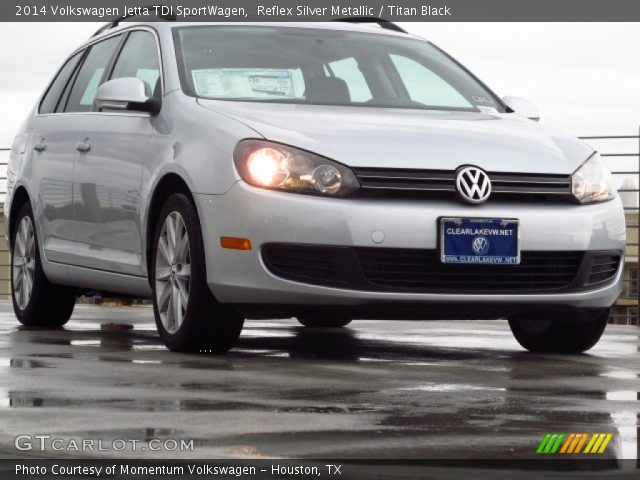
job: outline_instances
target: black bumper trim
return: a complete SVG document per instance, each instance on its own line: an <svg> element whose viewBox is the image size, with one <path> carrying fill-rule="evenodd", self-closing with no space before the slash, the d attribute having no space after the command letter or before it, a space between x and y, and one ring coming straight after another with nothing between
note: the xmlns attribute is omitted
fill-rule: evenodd
<svg viewBox="0 0 640 480"><path fill-rule="evenodd" d="M484 294L516 294L571 293L593 290L612 281L617 274L622 256L622 251L523 251L521 265L442 265L437 250L429 249L405 249L370 247L352 247L273 243L262 246L262 258L267 268L272 274L288 280L315 285L370 292Z"/></svg>

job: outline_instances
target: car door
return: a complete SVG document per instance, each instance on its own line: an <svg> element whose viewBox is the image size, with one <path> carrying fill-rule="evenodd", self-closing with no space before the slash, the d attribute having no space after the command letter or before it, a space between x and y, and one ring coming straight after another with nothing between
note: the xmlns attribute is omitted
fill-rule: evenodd
<svg viewBox="0 0 640 480"><path fill-rule="evenodd" d="M60 113L63 94L85 52L81 50L67 60L51 83L38 107L38 111L33 120L31 133L32 145L34 198L32 203L45 256L48 260L64 263L73 262L76 238L73 199L73 179L75 155L70 140L73 136L73 119Z"/></svg>
<svg viewBox="0 0 640 480"><path fill-rule="evenodd" d="M140 185L147 148L152 129L151 118L148 113L129 111L94 111L85 121L81 132L76 139L77 156L75 165L74 186L78 265L95 269L133 275L143 275L143 239L140 215ZM147 30L135 30L128 33L120 50L104 80L125 77L138 77L146 83L149 96L161 86L158 48L155 34ZM89 82L86 87L81 86L76 96L70 95L70 108L76 108L83 103L82 99L93 102L98 86ZM84 78L93 78L90 71ZM91 88L88 93L82 88Z"/></svg>

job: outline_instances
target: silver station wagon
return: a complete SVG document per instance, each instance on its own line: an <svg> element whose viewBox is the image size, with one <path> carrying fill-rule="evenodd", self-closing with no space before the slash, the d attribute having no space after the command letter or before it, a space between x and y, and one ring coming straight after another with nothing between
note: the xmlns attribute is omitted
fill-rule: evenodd
<svg viewBox="0 0 640 480"><path fill-rule="evenodd" d="M517 341L529 351L581 352L592 347L604 332L611 305L619 293L625 235L624 212L608 171L597 153L576 138L538 123L538 114L531 102L515 97L500 98L442 50L388 22L367 24L354 20L328 23L179 23L174 21L110 23L68 57L19 131L12 146L6 203L12 259L13 304L18 321L30 326L61 327L71 316L77 295L93 291L152 298L158 331L167 348L179 351L226 351L236 343L245 319L294 317L307 327L343 327L354 319L507 319Z"/></svg>

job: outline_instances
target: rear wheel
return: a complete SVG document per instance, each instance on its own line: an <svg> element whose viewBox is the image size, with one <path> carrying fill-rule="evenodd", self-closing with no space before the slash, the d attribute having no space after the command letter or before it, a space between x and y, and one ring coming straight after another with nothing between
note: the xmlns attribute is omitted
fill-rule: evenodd
<svg viewBox="0 0 640 480"><path fill-rule="evenodd" d="M305 314L297 317L298 322L304 326L308 327L323 328L339 328L348 325L353 319L345 315L327 314Z"/></svg>
<svg viewBox="0 0 640 480"><path fill-rule="evenodd" d="M20 209L17 214L11 240L12 253L11 260L11 284L13 308L16 316L22 324L28 326L57 328L65 324L69 319L74 309L76 298L75 291L70 288L53 284L46 277L42 268L33 214L30 204L26 203Z"/></svg>
<svg viewBox="0 0 640 480"><path fill-rule="evenodd" d="M228 306L218 303L211 292L207 284L204 249L197 211L191 200L185 194L177 193L168 198L158 218L151 264L151 276L156 324L161 338L168 348L175 351L209 351L217 353L225 352L233 346L238 338L243 327L244 319Z"/></svg>
<svg viewBox="0 0 640 480"><path fill-rule="evenodd" d="M529 315L509 318L509 325L517 341L526 349L533 352L541 352L574 354L581 353L593 347L600 339L606 327L609 316L610 308L591 313L587 318L573 321L569 320L553 320L553 314L539 315Z"/></svg>

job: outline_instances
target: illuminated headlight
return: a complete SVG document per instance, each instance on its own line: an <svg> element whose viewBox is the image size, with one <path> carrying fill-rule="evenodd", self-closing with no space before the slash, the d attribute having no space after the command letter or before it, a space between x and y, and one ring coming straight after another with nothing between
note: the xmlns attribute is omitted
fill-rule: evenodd
<svg viewBox="0 0 640 480"><path fill-rule="evenodd" d="M608 200L614 197L616 193L611 173L598 154L594 153L591 157L580 166L572 175L572 193L580 203L590 203Z"/></svg>
<svg viewBox="0 0 640 480"><path fill-rule="evenodd" d="M314 154L288 146L261 140L246 140L239 142L234 152L234 160L239 173L243 180L254 186L264 188L311 194L334 196L345 196L357 189L359 184L353 172L345 166L336 162Z"/></svg>

